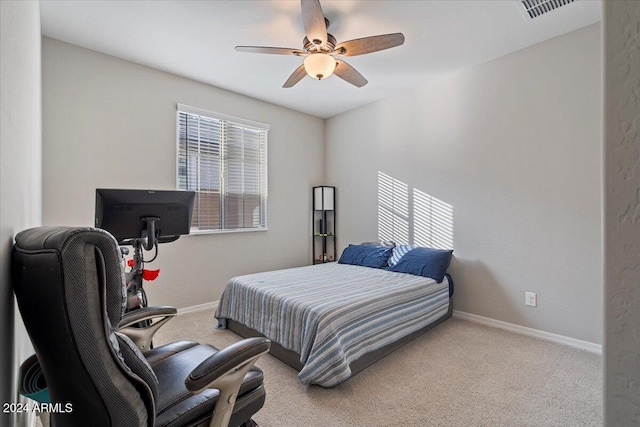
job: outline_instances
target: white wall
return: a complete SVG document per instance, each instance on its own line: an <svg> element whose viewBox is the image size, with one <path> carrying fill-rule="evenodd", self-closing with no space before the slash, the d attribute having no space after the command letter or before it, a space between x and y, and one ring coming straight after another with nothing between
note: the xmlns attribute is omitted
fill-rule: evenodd
<svg viewBox="0 0 640 427"><path fill-rule="evenodd" d="M311 186L323 183L324 122L320 119L183 78L50 39L43 38L43 222L49 225L93 225L96 188L131 188L176 189L176 102L269 124L269 231L261 232L185 236L176 242L160 246L159 260L147 268L161 268L160 278L146 286L151 304L167 304L183 307L218 300L227 280L235 275L308 264L311 258L310 227Z"/></svg>
<svg viewBox="0 0 640 427"><path fill-rule="evenodd" d="M640 424L640 98L640 59L638 48L640 44L640 3L636 1L608 1L604 5L605 99L605 136L604 157L605 179L605 324L606 328L605 345L605 426L628 426Z"/></svg>
<svg viewBox="0 0 640 427"><path fill-rule="evenodd" d="M41 55L40 10L38 2L1 1L0 6L0 53L0 239L0 403L17 402L17 366L34 352L15 304L9 278L10 255L15 234L25 228L40 225L42 208L41 201L41 75L40 71ZM12 415L1 412L0 425L25 426L30 424L33 414Z"/></svg>
<svg viewBox="0 0 640 427"><path fill-rule="evenodd" d="M454 260L450 269L456 285L454 309L595 343L602 342L601 163L601 58L600 27L598 23L481 65L474 66L407 93L330 118L326 128L326 182L338 186L339 236L341 245L378 238L378 172L398 180L396 190L406 184L409 196L408 241L423 240L428 232L445 233L419 221L430 216L419 202L429 195L453 207ZM525 290L538 293L538 307L524 306Z"/></svg>

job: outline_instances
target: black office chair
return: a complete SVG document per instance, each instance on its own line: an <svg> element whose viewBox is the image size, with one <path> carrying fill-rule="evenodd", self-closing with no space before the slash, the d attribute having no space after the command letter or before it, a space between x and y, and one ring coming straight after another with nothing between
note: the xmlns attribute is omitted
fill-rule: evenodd
<svg viewBox="0 0 640 427"><path fill-rule="evenodd" d="M52 403L62 403L61 410L51 414L51 425L70 427L91 425L96 427L173 426L256 426L251 417L264 405L265 395L262 371L253 365L258 358L269 350L270 342L265 339L246 339L221 350L191 341L180 341L148 350L151 336L159 326L156 321L147 333L129 326L144 319L175 316L175 308L151 307L124 315L126 296L122 259L116 240L105 231L91 228L37 227L17 234L12 257L12 280L20 311L43 371Z"/></svg>

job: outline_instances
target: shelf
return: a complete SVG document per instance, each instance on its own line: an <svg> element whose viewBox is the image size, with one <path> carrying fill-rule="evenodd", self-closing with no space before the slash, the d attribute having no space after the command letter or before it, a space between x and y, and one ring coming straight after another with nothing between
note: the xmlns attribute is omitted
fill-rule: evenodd
<svg viewBox="0 0 640 427"><path fill-rule="evenodd" d="M338 240L335 234L337 230L336 225L337 214L336 207L336 189L332 186L315 186L312 190L311 222L312 248L312 264L322 264L337 261L337 250Z"/></svg>

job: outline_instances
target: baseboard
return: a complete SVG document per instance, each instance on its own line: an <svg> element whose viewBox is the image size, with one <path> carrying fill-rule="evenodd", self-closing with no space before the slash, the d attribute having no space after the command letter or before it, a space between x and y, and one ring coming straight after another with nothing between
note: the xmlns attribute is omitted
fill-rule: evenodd
<svg viewBox="0 0 640 427"><path fill-rule="evenodd" d="M602 346L597 344L568 337L547 332L514 324L485 317L456 310L452 311L454 317L497 328L520 334L534 337L564 345L597 354L602 354Z"/></svg>
<svg viewBox="0 0 640 427"><path fill-rule="evenodd" d="M213 301L207 303L191 306L177 309L178 315L198 312L208 310L214 310L217 308L219 301Z"/></svg>
<svg viewBox="0 0 640 427"><path fill-rule="evenodd" d="M502 329L523 335L530 336L557 343L597 354L602 354L602 346L597 344L568 337L539 330L497 320L477 315L456 310L453 310L453 316L462 319L485 325ZM219 300L206 303L178 309L178 315L198 312L208 310L216 310Z"/></svg>

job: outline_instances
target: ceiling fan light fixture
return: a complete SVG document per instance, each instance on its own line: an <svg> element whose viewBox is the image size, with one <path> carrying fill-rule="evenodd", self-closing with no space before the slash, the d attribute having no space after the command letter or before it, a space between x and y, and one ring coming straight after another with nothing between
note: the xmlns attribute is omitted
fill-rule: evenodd
<svg viewBox="0 0 640 427"><path fill-rule="evenodd" d="M336 67L336 61L332 56L324 53L315 53L306 57L304 61L304 67L308 75L314 79L321 80L330 76L334 71Z"/></svg>

